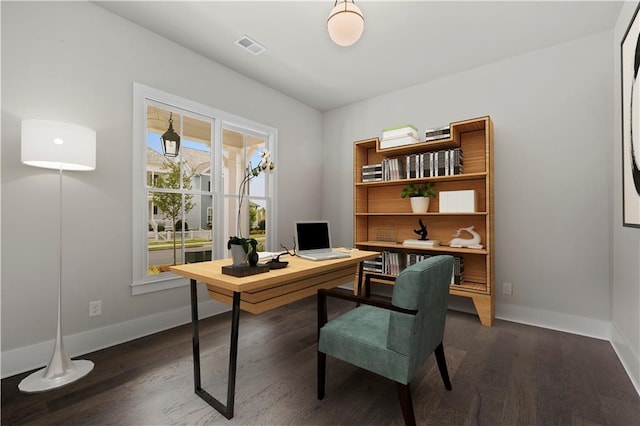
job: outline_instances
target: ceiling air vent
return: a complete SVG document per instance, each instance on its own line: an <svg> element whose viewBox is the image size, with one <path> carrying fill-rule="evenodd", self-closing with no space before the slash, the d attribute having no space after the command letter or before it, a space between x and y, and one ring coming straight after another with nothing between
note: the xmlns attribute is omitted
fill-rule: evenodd
<svg viewBox="0 0 640 426"><path fill-rule="evenodd" d="M245 35L238 39L235 43L247 50L251 52L252 54L257 55L265 51L267 49L249 37Z"/></svg>

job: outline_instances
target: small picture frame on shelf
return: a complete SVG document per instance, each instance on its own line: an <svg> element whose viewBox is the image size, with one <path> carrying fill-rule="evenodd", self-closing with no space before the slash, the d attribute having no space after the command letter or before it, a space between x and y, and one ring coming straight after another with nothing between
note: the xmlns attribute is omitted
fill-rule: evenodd
<svg viewBox="0 0 640 426"><path fill-rule="evenodd" d="M395 242L397 237L397 230L393 227L375 227L375 240L378 241L391 242Z"/></svg>

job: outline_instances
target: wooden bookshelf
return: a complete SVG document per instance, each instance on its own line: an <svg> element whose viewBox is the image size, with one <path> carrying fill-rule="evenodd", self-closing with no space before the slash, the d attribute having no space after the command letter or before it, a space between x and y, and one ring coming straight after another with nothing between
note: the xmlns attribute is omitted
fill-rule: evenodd
<svg viewBox="0 0 640 426"><path fill-rule="evenodd" d="M468 120L450 123L450 138L429 142L424 142L381 150L378 137L354 142L354 246L363 249L396 252L404 256L408 253L449 254L462 257L464 261L464 278L461 284L452 284L450 288L451 295L471 298L483 325L491 326L495 315L494 262L494 193L493 170L493 132L491 118L487 116ZM453 148L462 148L464 165L463 174L369 182L362 182L362 166L381 163L384 159L443 150ZM439 191L475 190L478 198L477 211L470 213L439 213ZM434 189L438 195L431 200L428 212L421 214L412 213L409 200L400 197L402 188L412 182L431 182L435 184ZM473 225L481 237L483 249L455 248L444 245L452 239L455 230ZM427 225L429 239L440 240L441 246L431 248L404 246L402 242L407 239L417 239L415 232L420 218ZM394 241L388 241L388 231L384 241L378 240L380 230L391 231Z"/></svg>

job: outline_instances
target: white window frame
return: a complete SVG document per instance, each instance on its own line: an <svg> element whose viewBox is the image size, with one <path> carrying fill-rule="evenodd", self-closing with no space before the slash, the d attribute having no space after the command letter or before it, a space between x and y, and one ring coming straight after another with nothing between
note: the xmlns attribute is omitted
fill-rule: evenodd
<svg viewBox="0 0 640 426"><path fill-rule="evenodd" d="M146 173L146 150L147 144L146 111L145 104L150 101L167 105L168 110L173 107L212 119L214 124L212 146L213 161L211 171L211 180L213 200L213 212L214 218L212 230L214 237L212 245L212 259L216 259L228 257L226 241L219 237L225 234L225 220L216 220L215 218L224 218L224 195L222 185L222 129L229 126L247 131L267 135L266 143L275 164L277 165L277 129L156 89L134 82L133 87L133 141L132 145L133 173L133 213L132 232L133 260L131 291L135 295L185 286L189 284L189 280L172 274L148 275L147 206L148 191ZM276 208L277 180L272 177L267 187L267 193L270 200L266 226L267 232L267 247L275 247L277 232L277 213Z"/></svg>

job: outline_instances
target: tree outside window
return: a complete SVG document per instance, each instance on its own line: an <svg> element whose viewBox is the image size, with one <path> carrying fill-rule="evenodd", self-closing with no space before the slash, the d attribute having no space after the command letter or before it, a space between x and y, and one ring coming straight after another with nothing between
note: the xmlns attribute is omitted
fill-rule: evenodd
<svg viewBox="0 0 640 426"><path fill-rule="evenodd" d="M194 195L169 192L154 192L152 198L154 205L158 207L163 214L164 218L171 221L173 225L173 264L177 265L177 235L179 231L183 237L188 230L186 226L187 222L182 223L182 211L186 215L196 206L192 201ZM167 161L163 167L167 172L166 174L157 176L156 184L156 188L175 189L184 188L188 190L192 190L191 175L180 172L180 164ZM181 174L182 176L182 186L181 183Z"/></svg>

